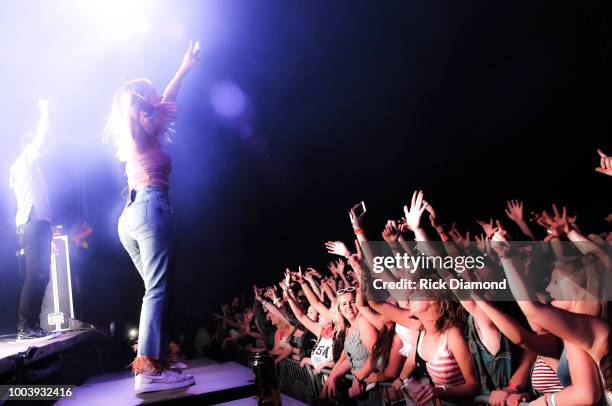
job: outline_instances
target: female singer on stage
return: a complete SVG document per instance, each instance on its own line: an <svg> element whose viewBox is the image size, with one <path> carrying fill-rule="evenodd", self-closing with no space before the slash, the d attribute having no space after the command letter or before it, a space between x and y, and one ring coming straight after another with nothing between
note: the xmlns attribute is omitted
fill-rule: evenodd
<svg viewBox="0 0 612 406"><path fill-rule="evenodd" d="M199 57L199 43L191 42L177 72L166 88L161 99L149 80L139 79L125 83L117 92L114 97L111 113L105 128L103 140L116 145L118 159L124 163L128 186L127 202L118 222L119 236L122 244L130 256L144 282L145 290L140 317L138 354L132 365L135 375L135 389L137 393L173 389L194 384L194 376L174 372L168 368L168 336L166 330L170 292L173 283L176 251L176 237L172 217L172 211L168 195L171 159L162 143L169 140L170 126L176 115L176 97L182 80Z"/></svg>

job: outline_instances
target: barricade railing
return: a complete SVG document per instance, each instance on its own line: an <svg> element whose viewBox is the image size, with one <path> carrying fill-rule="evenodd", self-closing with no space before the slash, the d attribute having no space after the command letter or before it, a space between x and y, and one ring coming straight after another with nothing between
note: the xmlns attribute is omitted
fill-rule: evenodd
<svg viewBox="0 0 612 406"><path fill-rule="evenodd" d="M280 389L282 393L295 399L310 405L353 404L352 399L348 398L347 389L351 386L351 382L355 379L351 374L347 374L337 382L337 398L333 401L320 399L320 394L330 372L327 368L322 369L321 374L314 374L313 368L309 366L301 367L299 361L291 359L284 359L277 367ZM488 404L489 395L479 395L472 402L473 405L482 404ZM246 364L244 360L248 359L248 354L241 354L239 355L232 351L231 358L238 362ZM393 385L389 382L381 382L377 384L377 388L388 388ZM523 406L528 405L528 402L520 402L518 406ZM401 401L396 404L404 404Z"/></svg>
<svg viewBox="0 0 612 406"><path fill-rule="evenodd" d="M322 369L321 374L314 374L313 368L309 366L301 367L300 362L292 359L286 359L278 365L281 392L300 401L313 405L342 404L349 404L353 403L348 397L347 390L355 378L351 374L347 374L337 382L337 398L332 402L320 399L320 394L324 384L329 375L330 370L326 368ZM376 386L385 388L391 387L391 383L381 382Z"/></svg>

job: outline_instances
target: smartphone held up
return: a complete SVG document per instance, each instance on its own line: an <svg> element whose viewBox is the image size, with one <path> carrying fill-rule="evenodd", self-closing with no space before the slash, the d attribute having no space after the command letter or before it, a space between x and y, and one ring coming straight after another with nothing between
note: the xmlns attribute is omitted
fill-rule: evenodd
<svg viewBox="0 0 612 406"><path fill-rule="evenodd" d="M366 212L366 208L365 203L366 202L362 201L361 202L352 207L352 211L354 212L357 217L362 217Z"/></svg>

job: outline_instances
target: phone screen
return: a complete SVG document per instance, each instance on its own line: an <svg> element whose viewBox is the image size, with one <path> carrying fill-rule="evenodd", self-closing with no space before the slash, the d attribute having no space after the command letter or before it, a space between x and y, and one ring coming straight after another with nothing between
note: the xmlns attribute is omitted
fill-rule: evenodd
<svg viewBox="0 0 612 406"><path fill-rule="evenodd" d="M354 206L353 208L355 212L355 214L359 217L363 216L366 212L366 207L364 201L361 201L361 202Z"/></svg>

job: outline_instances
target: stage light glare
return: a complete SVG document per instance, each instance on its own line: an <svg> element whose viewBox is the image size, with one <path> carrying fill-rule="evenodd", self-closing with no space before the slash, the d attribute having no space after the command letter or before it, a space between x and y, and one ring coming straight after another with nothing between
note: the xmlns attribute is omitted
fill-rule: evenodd
<svg viewBox="0 0 612 406"><path fill-rule="evenodd" d="M138 329L134 328L130 328L128 332L128 337L133 340L134 338L135 340L138 336Z"/></svg>
<svg viewBox="0 0 612 406"><path fill-rule="evenodd" d="M171 19L166 26L166 31L168 35L172 38L176 39L183 40L187 37L187 33L186 29L182 23L176 19Z"/></svg>
<svg viewBox="0 0 612 406"><path fill-rule="evenodd" d="M150 31L151 27L149 22L146 20L142 19L140 20L135 22L134 25L134 32L137 32L142 33Z"/></svg>
<svg viewBox="0 0 612 406"><path fill-rule="evenodd" d="M95 21L91 22L96 26L100 33L108 38L120 40L135 34L148 32L152 27L146 17L153 7L150 0L132 0L128 1L114 0L90 0L92 1L82 2L81 6L87 9L82 11L86 13Z"/></svg>
<svg viewBox="0 0 612 406"><path fill-rule="evenodd" d="M247 101L245 94L237 85L229 81L221 81L214 85L211 92L210 99L211 103L217 114L226 118L233 119L239 118L245 112Z"/></svg>
<svg viewBox="0 0 612 406"><path fill-rule="evenodd" d="M132 19L122 18L123 19L109 20L103 24L102 28L109 38L113 38L117 40L122 40L134 35L148 32L151 27L149 22L143 18Z"/></svg>

